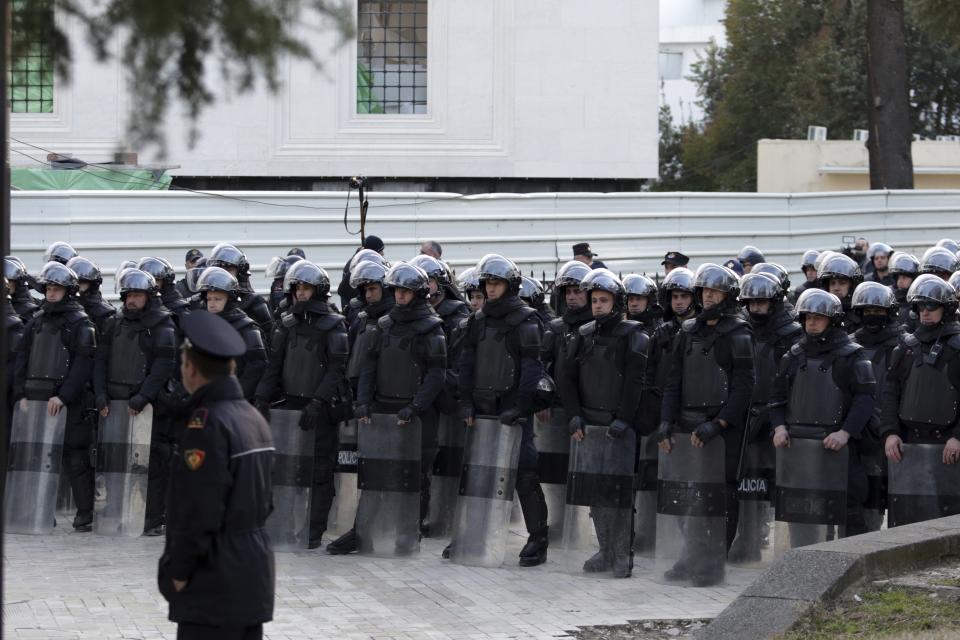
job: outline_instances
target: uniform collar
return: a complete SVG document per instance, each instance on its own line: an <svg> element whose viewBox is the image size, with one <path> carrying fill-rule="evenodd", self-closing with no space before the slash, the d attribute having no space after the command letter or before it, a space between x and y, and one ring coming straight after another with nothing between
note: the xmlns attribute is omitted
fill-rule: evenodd
<svg viewBox="0 0 960 640"><path fill-rule="evenodd" d="M191 409L201 406L208 403L226 400L244 400L242 388L236 376L231 375L214 380L197 390L190 398Z"/></svg>

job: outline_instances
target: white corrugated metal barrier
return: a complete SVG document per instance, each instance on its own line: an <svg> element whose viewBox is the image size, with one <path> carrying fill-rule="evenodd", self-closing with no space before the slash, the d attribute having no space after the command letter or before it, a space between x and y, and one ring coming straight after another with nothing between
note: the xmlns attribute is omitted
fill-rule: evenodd
<svg viewBox="0 0 960 640"><path fill-rule="evenodd" d="M854 235L891 244L895 248L920 252L943 237L960 237L960 191L876 191L804 194L645 193L613 194L497 194L470 196L442 193L371 193L366 232L384 239L387 258L394 261L414 257L422 240L433 239L443 244L443 256L459 271L489 252L501 253L515 260L525 272L550 278L559 265L571 258L571 245L586 240L608 267L618 272L657 272L664 252L677 249L691 257L691 264L728 259L747 243L760 247L768 259L798 271L800 254L808 248L840 248L843 236ZM308 257L329 270L334 288L340 281L340 270L360 242L343 228L345 192L79 192L51 191L12 193L12 252L22 258L32 272L40 267L45 246L62 239L99 264L106 274L104 291L113 291L112 274L122 260L156 255L166 257L181 271L185 252L195 246L206 253L219 241L233 242L247 253L254 271L254 285L261 289L269 287L262 272L271 256L284 255L292 247L303 247ZM354 193L349 210L349 228L357 231L359 211Z"/></svg>

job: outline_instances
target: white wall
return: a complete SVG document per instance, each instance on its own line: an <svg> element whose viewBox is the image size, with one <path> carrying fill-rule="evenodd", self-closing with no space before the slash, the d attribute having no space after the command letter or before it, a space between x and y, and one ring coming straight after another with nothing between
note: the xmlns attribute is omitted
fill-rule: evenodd
<svg viewBox="0 0 960 640"><path fill-rule="evenodd" d="M726 40L724 27L722 23L725 13L726 0L660 0L660 53L682 53L682 66L679 78L671 79L661 78L661 102L670 105L675 123L698 122L703 119L703 110L696 104L698 100L696 84L686 79L692 72L692 65L698 62L711 39L723 46Z"/></svg>
<svg viewBox="0 0 960 640"><path fill-rule="evenodd" d="M655 273L665 252L678 249L692 258L692 264L728 259L747 243L760 247L768 258L798 273L800 256L808 248L839 249L843 235L856 235L918 253L943 237L960 238L960 191L876 191L815 194L560 194L459 196L455 194L372 193L366 231L384 238L388 260L411 259L424 239L438 240L444 247L444 257L458 270L474 264L484 253L497 252L516 260L525 271L552 277L557 267L571 258L571 245L586 240L613 271ZM247 253L255 272L254 285L267 288L263 272L269 258L297 245L329 271L335 286L340 280L339 271L359 242L343 228L344 193L220 192L229 198L183 192L13 192L12 197L12 250L33 271L40 269L44 247L63 239L100 265L108 275L105 290L112 291L111 273L122 260L151 255L165 256L181 269L185 252L195 246L206 252L219 241L235 242ZM349 227L357 229L357 212L354 198Z"/></svg>
<svg viewBox="0 0 960 640"><path fill-rule="evenodd" d="M168 161L182 167L173 174L212 176L331 176L644 178L657 176L657 0L430 0L428 34L429 114L413 116L355 116L356 53L354 42L338 49L333 32L304 31L327 66L320 72L307 63L284 61L281 66L283 87L276 97L262 90L248 96L221 98L201 119L202 137L194 149L187 148L184 119L175 112L167 123ZM128 108L124 78L116 63L95 64L77 25L65 20L75 50L74 84L57 87L55 114L12 118L12 137L92 161L106 160L123 144L124 116ZM13 148L42 158L45 154L14 142ZM14 164L31 164L14 152ZM211 64L210 78L220 78L215 64Z"/></svg>

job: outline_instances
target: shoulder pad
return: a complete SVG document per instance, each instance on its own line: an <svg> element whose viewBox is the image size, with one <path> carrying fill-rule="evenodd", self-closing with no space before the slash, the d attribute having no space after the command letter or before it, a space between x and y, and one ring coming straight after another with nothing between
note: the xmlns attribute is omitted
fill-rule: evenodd
<svg viewBox="0 0 960 640"><path fill-rule="evenodd" d="M960 334L954 334L948 339L947 344L950 348L956 351L960 351Z"/></svg>
<svg viewBox="0 0 960 640"><path fill-rule="evenodd" d="M438 315L433 315L415 321L411 324L416 334L426 334L443 324L443 320Z"/></svg>
<svg viewBox="0 0 960 640"><path fill-rule="evenodd" d="M517 329L520 347L522 352L534 354L538 356L541 342L541 331L538 323L523 323Z"/></svg>
<svg viewBox="0 0 960 640"><path fill-rule="evenodd" d="M326 332L331 330L345 322L345 318L338 314L324 314L326 315L319 316L315 324L316 329Z"/></svg>
<svg viewBox="0 0 960 640"><path fill-rule="evenodd" d="M635 330L642 329L642 324L636 321L630 320L624 320L617 325L617 326L614 330L613 335L617 337L623 337L628 335Z"/></svg>
<svg viewBox="0 0 960 640"><path fill-rule="evenodd" d="M694 331L697 327L697 323L696 318L690 318L690 319L683 321L680 327L685 331L689 333Z"/></svg>
<svg viewBox="0 0 960 640"><path fill-rule="evenodd" d="M329 331L327 334L327 350L330 355L339 356L347 356L349 353L349 340L347 334L342 331Z"/></svg>
<svg viewBox="0 0 960 640"><path fill-rule="evenodd" d="M650 339L649 334L642 330L635 330L629 334L629 350L636 354L646 356Z"/></svg>
<svg viewBox="0 0 960 640"><path fill-rule="evenodd" d="M536 312L533 308L527 307L523 307L508 314L505 319L507 324L511 326L517 326L523 323L532 316L536 316Z"/></svg>
<svg viewBox="0 0 960 640"><path fill-rule="evenodd" d="M446 364L446 341L443 332L437 332L432 334L425 336L426 346L426 353L428 366L443 368Z"/></svg>
<svg viewBox="0 0 960 640"><path fill-rule="evenodd" d="M841 356L848 356L864 349L860 344L855 342L852 340L849 342L839 347L836 353Z"/></svg>
<svg viewBox="0 0 960 640"><path fill-rule="evenodd" d="M799 343L792 345L789 351L791 355L799 357L803 352L803 345Z"/></svg>
<svg viewBox="0 0 960 640"><path fill-rule="evenodd" d="M94 325L88 321L79 325L75 335L77 347L81 350L89 349L91 350L96 347L96 335Z"/></svg>
<svg viewBox="0 0 960 640"><path fill-rule="evenodd" d="M802 330L802 328L798 322L792 321L783 324L776 329L775 332L779 337L788 337L794 335Z"/></svg>
<svg viewBox="0 0 960 640"><path fill-rule="evenodd" d="M369 312L365 310L361 310L356 316L357 320L363 323L366 323L369 316Z"/></svg>
<svg viewBox="0 0 960 640"><path fill-rule="evenodd" d="M84 310L76 309L74 310L70 310L63 314L65 319L69 324L73 324L84 321L89 319L89 317Z"/></svg>
<svg viewBox="0 0 960 640"><path fill-rule="evenodd" d="M247 324L241 332L240 332L247 346L247 351L260 351L264 350L264 345L262 335L259 329L253 321L249 320Z"/></svg>
<svg viewBox="0 0 960 640"><path fill-rule="evenodd" d="M580 326L578 330L579 334L583 336L587 336L592 334L596 332L596 320L592 320Z"/></svg>
<svg viewBox="0 0 960 640"><path fill-rule="evenodd" d="M167 309L160 307L155 307L143 316L143 325L149 329L151 329L161 324L166 320L170 320L172 314Z"/></svg>
<svg viewBox="0 0 960 640"><path fill-rule="evenodd" d="M738 332L734 334L730 335L731 352L734 359L748 359L752 360L754 356L753 343L752 336L748 334Z"/></svg>
<svg viewBox="0 0 960 640"><path fill-rule="evenodd" d="M556 317L558 318L553 318L549 321L548 326L553 332L559 335L566 333L566 324L562 318Z"/></svg>
<svg viewBox="0 0 960 640"><path fill-rule="evenodd" d="M358 298L353 298L349 301L348 306L352 309L357 309L364 306L366 303Z"/></svg>
<svg viewBox="0 0 960 640"><path fill-rule="evenodd" d="M468 316L463 318L459 321L458 328L461 330L466 330L470 322L470 316Z"/></svg>
<svg viewBox="0 0 960 640"><path fill-rule="evenodd" d="M903 341L907 346L912 348L916 347L920 345L920 341L914 334L910 333L903 334Z"/></svg>
<svg viewBox="0 0 960 640"><path fill-rule="evenodd" d="M294 313L290 312L284 312L281 317L281 324L287 328L291 328L297 325L298 321Z"/></svg>
<svg viewBox="0 0 960 640"><path fill-rule="evenodd" d="M388 314L381 317L377 322L378 328L385 331L390 329L394 325L394 321Z"/></svg>
<svg viewBox="0 0 960 640"><path fill-rule="evenodd" d="M254 326L254 328L256 324L253 319L248 316L244 315L245 316L238 316L230 321L232 326L237 330L241 331L249 327Z"/></svg>

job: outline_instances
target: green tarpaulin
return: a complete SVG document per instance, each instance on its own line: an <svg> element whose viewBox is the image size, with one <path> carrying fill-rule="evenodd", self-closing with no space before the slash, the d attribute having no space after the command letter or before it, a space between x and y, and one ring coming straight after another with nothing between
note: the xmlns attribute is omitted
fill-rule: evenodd
<svg viewBox="0 0 960 640"><path fill-rule="evenodd" d="M145 169L108 169L86 166L82 170L72 169L59 170L32 168L11 168L11 185L13 189L26 190L167 190L173 177L161 173L157 179L153 171Z"/></svg>

